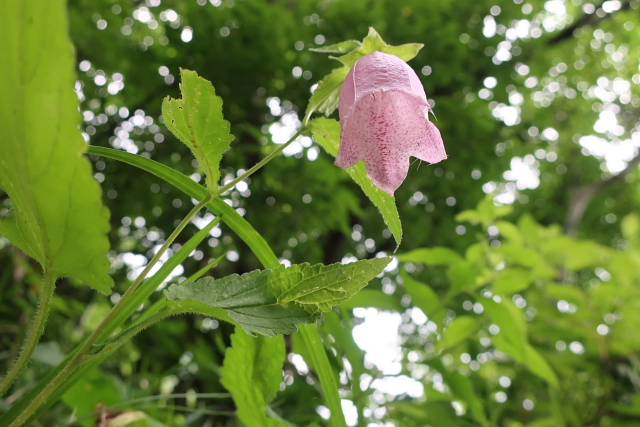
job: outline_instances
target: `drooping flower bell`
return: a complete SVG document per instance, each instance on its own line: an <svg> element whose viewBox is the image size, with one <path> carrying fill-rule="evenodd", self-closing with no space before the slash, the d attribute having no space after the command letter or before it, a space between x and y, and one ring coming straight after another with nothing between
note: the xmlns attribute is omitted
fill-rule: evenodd
<svg viewBox="0 0 640 427"><path fill-rule="evenodd" d="M358 60L345 79L340 94L339 111L341 126L341 144L335 164L342 168L352 167L361 160L365 162L367 174L375 185L392 196L406 177L410 166L409 156L413 156L429 163L437 163L447 157L439 130L428 118L430 108L422 84L413 69L396 56L380 52L373 52Z"/></svg>

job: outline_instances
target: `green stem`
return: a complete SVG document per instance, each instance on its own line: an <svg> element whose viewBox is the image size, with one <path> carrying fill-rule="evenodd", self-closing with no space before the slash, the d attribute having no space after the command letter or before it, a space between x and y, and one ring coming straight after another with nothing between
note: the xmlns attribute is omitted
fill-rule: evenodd
<svg viewBox="0 0 640 427"><path fill-rule="evenodd" d="M7 373L0 383L0 397L4 395L12 385L23 368L28 364L44 330L45 325L55 287L55 279L52 269L45 267L43 283L40 293L39 301L35 317L27 333L24 346L21 351L17 360Z"/></svg>
<svg viewBox="0 0 640 427"><path fill-rule="evenodd" d="M315 325L310 324L308 325L300 325L298 332L301 336L307 349L307 353L311 358L310 363L318 375L323 393L328 407L331 412L331 422L333 427L347 427L341 405L341 399L339 395L339 387L325 349Z"/></svg>
<svg viewBox="0 0 640 427"><path fill-rule="evenodd" d="M245 179L250 176L279 154L296 139L303 133L306 131L306 122L288 141L281 145L276 148L273 152L268 155L258 163L251 168L240 176L219 189L218 194L223 194L227 191L235 186L239 182Z"/></svg>
<svg viewBox="0 0 640 427"><path fill-rule="evenodd" d="M108 338L102 334L112 320L127 303L135 291L156 264L182 231L202 208L214 197L208 193L187 215L169 237L142 272L130 286L125 293L89 338L83 347L88 348L98 340Z"/></svg>

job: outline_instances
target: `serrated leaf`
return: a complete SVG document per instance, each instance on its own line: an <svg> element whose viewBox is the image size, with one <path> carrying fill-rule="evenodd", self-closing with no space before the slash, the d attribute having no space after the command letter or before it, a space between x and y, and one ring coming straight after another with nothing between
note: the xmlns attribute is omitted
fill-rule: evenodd
<svg viewBox="0 0 640 427"><path fill-rule="evenodd" d="M0 15L8 17L0 28L0 37L3 41L3 47L0 51L4 70L0 85L0 183L11 199L14 209L11 215L0 220L0 231L14 244L38 261L45 270L53 271L56 277L71 276L77 278L103 293L109 293L113 282L109 274L108 250L109 212L102 204L100 187L93 177L89 161L83 155L87 146L78 128L81 122L77 96L73 90L75 79L75 59L67 28L67 13L64 1L52 1L39 4L28 2L2 2L0 8Z"/></svg>
<svg viewBox="0 0 640 427"><path fill-rule="evenodd" d="M269 291L268 280L272 270L257 270L240 276L235 274L221 279L206 277L194 282L172 285L164 291L166 298L176 304L183 304L201 314L221 318L218 313L206 311L209 309L224 309L232 320L243 327L248 334L271 336L296 332L298 324L315 322L316 317L295 304L279 305L275 294ZM204 307L191 305L193 301L204 304Z"/></svg>
<svg viewBox="0 0 640 427"><path fill-rule="evenodd" d="M286 427L287 425L274 419L267 417L267 405L275 398L282 380L282 369L285 358L285 348L283 338L251 337L236 327L236 331L232 337L232 346L226 350L224 363L221 372L221 383L232 395L237 408L237 415L245 425L261 427Z"/></svg>
<svg viewBox="0 0 640 427"><path fill-rule="evenodd" d="M278 296L277 299L279 304L287 304L294 302L300 305L308 312L312 314L329 311L332 307L349 299L385 268L392 259L388 257L384 257L350 263L345 265L341 264L335 264L327 266L319 264L312 266L308 264L293 266L299 268L278 268L274 270L269 278L269 288L274 290Z"/></svg>
<svg viewBox="0 0 640 427"><path fill-rule="evenodd" d="M343 67L335 69L318 83L317 87L308 104L306 115L307 118L314 112L320 112L328 116L338 107L339 95L343 82L349 71L359 59L375 51L379 51L397 56L406 62L415 57L424 44L416 43L406 44L399 46L391 46L384 42L376 30L370 27L368 35L364 38L362 43L353 40L347 41L323 48L315 48L310 50L319 52L348 53L339 57L332 57L345 65Z"/></svg>
<svg viewBox="0 0 640 427"><path fill-rule="evenodd" d="M345 169L350 176L362 189L365 194L374 204L382 214L384 222L392 233L396 242L397 248L400 244L402 239L402 228L394 197L381 190L372 183L368 176L363 162L360 162L353 167ZM308 122L315 140L330 154L335 157L337 156L340 143L340 123L336 120L324 118L318 118Z"/></svg>
<svg viewBox="0 0 640 427"><path fill-rule="evenodd" d="M213 309L224 309L232 321L240 325L250 334L259 334L268 336L296 332L298 324L313 323L318 315L347 300L362 288L390 262L391 258L376 258L347 264L335 264L328 266L303 264L286 267L282 265L273 270L258 270L242 275L233 275L220 279L206 278L184 284L174 284L164 291L167 299L175 304L180 304L202 314L218 317L215 312L207 312L206 307ZM193 305L192 301L206 306Z"/></svg>
<svg viewBox="0 0 640 427"><path fill-rule="evenodd" d="M230 133L230 125L222 116L222 99L215 95L215 90L212 84L192 71L181 69L182 80L180 87L182 95L181 99L164 98L162 106L162 112L166 125L172 133L188 146L206 173L206 181L209 191L216 192L220 175L219 166L223 153L228 150L231 141L234 137Z"/></svg>

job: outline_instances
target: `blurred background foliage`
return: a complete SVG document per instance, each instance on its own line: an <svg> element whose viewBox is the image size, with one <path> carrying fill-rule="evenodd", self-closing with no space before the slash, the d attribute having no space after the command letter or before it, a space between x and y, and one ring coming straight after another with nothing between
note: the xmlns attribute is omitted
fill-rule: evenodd
<svg viewBox="0 0 640 427"><path fill-rule="evenodd" d="M221 98L235 139L222 164L223 181L234 179L294 133L315 83L340 63L307 49L363 37L372 25L390 45L420 42L426 45L410 63L422 79L450 158L432 167L416 162L395 197L405 231L398 263L351 301L325 317L320 328L342 386L341 393L349 425L442 426L632 426L640 421L640 356L638 296L640 283L639 166L640 1L534 0L425 1L421 0L175 0L70 0L70 32L77 51L79 96L85 137L93 145L121 149L160 161L202 182L202 172L189 153L163 126L159 108L165 95L178 96L179 68L190 68L212 82ZM103 425L122 411L139 425L237 426L233 403L219 381L219 371L232 327L200 316L165 320L134 339L72 389L39 420L39 425ZM266 167L236 187L227 199L266 239L283 262L342 262L394 252L395 244L376 209L349 178L313 140L304 137ZM122 163L91 156L111 216L112 270L117 286L108 299L70 280L60 281L44 337L32 364L0 407L5 410L98 323L150 257L151 251L189 210L193 201L158 179ZM40 279L39 267L0 236L0 368L16 355L34 306ZM296 425L325 424L326 415L316 378L304 363L304 346L287 336L288 354L281 391L271 406L275 412ZM254 270L261 265L241 241L222 225L172 275L171 283L185 278L225 252L227 258L210 273L217 277ZM193 226L178 242L197 231Z"/></svg>

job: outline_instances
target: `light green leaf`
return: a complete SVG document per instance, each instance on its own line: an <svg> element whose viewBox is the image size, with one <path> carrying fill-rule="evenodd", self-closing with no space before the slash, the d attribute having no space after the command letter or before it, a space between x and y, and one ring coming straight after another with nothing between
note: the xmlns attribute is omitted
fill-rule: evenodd
<svg viewBox="0 0 640 427"><path fill-rule="evenodd" d="M512 294L523 290L529 287L531 279L531 275L530 271L519 268L506 268L499 272L493 286L493 289L496 294Z"/></svg>
<svg viewBox="0 0 640 427"><path fill-rule="evenodd" d="M628 214L622 219L621 224L621 230L625 239L629 241L634 242L640 240L640 216L636 214Z"/></svg>
<svg viewBox="0 0 640 427"><path fill-rule="evenodd" d="M212 309L224 309L230 318L245 329L250 334L259 334L268 336L296 332L298 324L310 323L315 321L318 315L347 300L362 288L390 262L390 258L377 258L346 264L334 264L329 266L302 264L289 267L280 266L273 270L257 270L240 276L233 275L220 279L206 278L184 284L174 284L164 291L167 299L179 305L192 308L198 313L220 317L215 313L208 314L198 306L190 305L192 301L201 303Z"/></svg>
<svg viewBox="0 0 640 427"><path fill-rule="evenodd" d="M22 2L0 2L0 16L9 17L0 27L0 38L3 44L0 54L3 66L3 76L0 80L0 127L2 134L0 141L0 186L9 196L14 208L12 214L0 220L0 231L14 244L38 261L45 270L54 272L56 277L71 276L77 278L103 293L109 293L113 282L109 275L108 249L109 211L102 205L100 187L93 177L90 163L83 155L87 146L78 129L81 119L78 109L78 99L73 89L76 78L74 53L67 31L67 12L64 1L59 0L42 3Z"/></svg>
<svg viewBox="0 0 640 427"><path fill-rule="evenodd" d="M447 275L451 282L451 287L449 291L449 297L453 297L461 292L472 290L476 287L478 273L472 264L466 261L464 261L452 265L447 271Z"/></svg>
<svg viewBox="0 0 640 427"><path fill-rule="evenodd" d="M468 338L476 332L479 328L479 324L476 318L469 316L460 316L455 318L451 324L444 331L441 338L436 347L438 350L452 348Z"/></svg>
<svg viewBox="0 0 640 427"><path fill-rule="evenodd" d="M524 242L521 231L517 226L510 222L504 221L497 221L496 224L498 228L501 235L510 241L511 244L516 245L522 245Z"/></svg>
<svg viewBox="0 0 640 427"><path fill-rule="evenodd" d="M427 362L428 365L434 368L442 374L445 383L450 389L452 394L458 398L464 400L469 407L473 417L478 423L484 427L488 427L489 423L485 414L483 402L479 399L474 390L472 382L470 378L457 371L449 372L440 359L436 358Z"/></svg>
<svg viewBox="0 0 640 427"><path fill-rule="evenodd" d="M309 50L314 52L327 53L347 53L363 45L360 41L352 40L348 40L339 43L327 46L316 48L310 48Z"/></svg>
<svg viewBox="0 0 640 427"><path fill-rule="evenodd" d="M388 310L400 312L404 312L404 309L398 300L393 296L386 294L379 290L367 289L363 289L352 297L351 299L339 305L344 308L350 309L358 307L371 307L383 310Z"/></svg>
<svg viewBox="0 0 640 427"><path fill-rule="evenodd" d="M215 95L215 90L210 82L198 76L197 72L181 69L182 82L180 84L182 99L165 98L162 105L162 112L166 125L173 134L189 147L205 172L207 186L211 192L217 192L217 187L220 176L219 165L223 154L228 148L233 136L229 134L231 125L222 117L222 99Z"/></svg>
<svg viewBox="0 0 640 427"><path fill-rule="evenodd" d="M307 109L307 116L310 116L314 112L324 113L327 117L338 108L340 91L343 83L350 69L347 66L335 69L321 80L311 97Z"/></svg>
<svg viewBox="0 0 640 427"><path fill-rule="evenodd" d="M451 249L444 247L436 247L432 248L423 248L414 250L404 254L396 255L400 261L407 262L420 263L434 265L445 265L454 264L463 260L463 258L456 252Z"/></svg>
<svg viewBox="0 0 640 427"><path fill-rule="evenodd" d="M239 328L236 328L236 332L232 337L232 346L227 349L223 366L221 370L221 383L232 395L237 408L237 415L243 423L249 426L264 427L286 427L287 425L279 421L267 417L267 405L275 398L282 380L282 369L285 358L285 349L283 337L268 338L263 336L255 338L248 335Z"/></svg>
<svg viewBox="0 0 640 427"><path fill-rule="evenodd" d="M500 332L498 336L492 338L497 347L501 337L509 347L506 350L504 347L499 349L511 355L517 360L524 361L526 352L525 349L527 342L527 337L526 324L522 312L509 299L504 299L499 303L487 298L483 298L479 301L482 303L485 312L493 322L500 328Z"/></svg>
<svg viewBox="0 0 640 427"><path fill-rule="evenodd" d="M558 379L555 373L551 367L541 354L527 342L525 349L526 358L524 362L530 371L546 381L553 386L558 387Z"/></svg>
<svg viewBox="0 0 640 427"><path fill-rule="evenodd" d="M399 246L402 239L402 227L396 206L394 197L381 190L372 183L368 176L363 162L360 162L353 167L345 169L347 172L379 210L383 217L385 223L394 236L397 246ZM315 140L330 154L335 157L337 156L340 144L340 124L336 120L323 118L318 118L309 123L311 129Z"/></svg>
<svg viewBox="0 0 640 427"><path fill-rule="evenodd" d="M442 310L442 305L438 296L429 286L414 279L405 271L403 269L401 275L404 285L412 299L413 305L419 308L430 318L438 312Z"/></svg>

